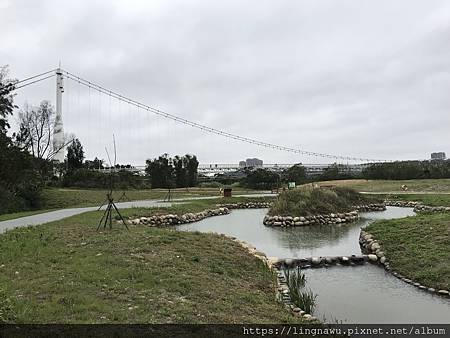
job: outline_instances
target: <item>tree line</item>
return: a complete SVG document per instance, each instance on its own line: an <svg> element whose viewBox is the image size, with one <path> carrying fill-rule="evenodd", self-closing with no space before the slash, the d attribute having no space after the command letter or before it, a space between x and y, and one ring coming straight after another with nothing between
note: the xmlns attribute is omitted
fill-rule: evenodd
<svg viewBox="0 0 450 338"><path fill-rule="evenodd" d="M433 179L450 178L450 160L433 160L429 161L401 161L382 163L372 164L363 170L362 176L367 179L405 180L410 179Z"/></svg>
<svg viewBox="0 0 450 338"><path fill-rule="evenodd" d="M146 174L149 176L152 188L175 188L192 187L197 185L198 177L198 173L197 171L199 163L196 156L194 155L187 154L183 156L176 156L172 158L167 154L163 154L157 158L146 160Z"/></svg>

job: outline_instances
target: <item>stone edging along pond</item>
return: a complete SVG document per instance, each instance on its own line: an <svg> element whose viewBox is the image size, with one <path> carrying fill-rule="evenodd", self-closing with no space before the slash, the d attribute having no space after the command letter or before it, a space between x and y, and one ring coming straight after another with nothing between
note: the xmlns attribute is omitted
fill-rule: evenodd
<svg viewBox="0 0 450 338"><path fill-rule="evenodd" d="M208 217L223 215L231 213L229 209L224 207L220 207L215 209L211 209L196 213L186 213L182 215L171 214L161 215L157 215L146 217L142 217L134 219L128 221L128 223L133 225L137 225L141 224L151 226L165 226L178 225L188 223L196 222Z"/></svg>
<svg viewBox="0 0 450 338"><path fill-rule="evenodd" d="M420 202L412 201L401 201L387 200L386 199L385 204L389 206L400 207L410 207L414 208L413 211L417 213L424 212L448 212L450 211L450 207L440 206L429 206L425 205Z"/></svg>
<svg viewBox="0 0 450 338"><path fill-rule="evenodd" d="M320 215L300 216L295 217L293 216L272 216L266 215L263 221L263 224L269 226L278 226L283 227L300 226L318 224L334 224L347 223L355 221L359 219L358 212L375 211L381 211L386 210L386 206L383 204L369 204L365 205L354 206L356 210L350 212L344 213L333 213Z"/></svg>
<svg viewBox="0 0 450 338"><path fill-rule="evenodd" d="M320 322L317 318L306 312L301 309L293 304L289 295L289 290L286 279L283 272L282 267L279 263L278 265L279 260L276 258L268 258L263 252L257 251L256 247L244 241L240 240L235 237L225 235L221 235L236 242L246 249L250 254L259 259L266 265L267 265L269 269L275 273L277 278L276 299L280 302L284 304L287 310L291 312L295 316L300 317L304 320L314 322Z"/></svg>
<svg viewBox="0 0 450 338"><path fill-rule="evenodd" d="M443 296L450 296L449 290L437 290L433 288L422 285L419 283L407 278L391 269L389 261L385 257L381 244L369 233L361 229L359 242L361 247L364 252L368 252L370 256L375 256L376 260L380 265L384 266L385 270L389 272L394 276L401 280L418 288L425 291Z"/></svg>
<svg viewBox="0 0 450 338"><path fill-rule="evenodd" d="M271 202L241 202L243 203L224 204L220 204L214 209L209 209L201 212L193 213L187 213L180 215L175 214L157 215L146 217L141 217L129 220L128 223L134 225L138 225L140 224L152 226L167 226L178 225L188 223L196 222L208 217L230 214L230 209L245 209L266 208L270 207Z"/></svg>

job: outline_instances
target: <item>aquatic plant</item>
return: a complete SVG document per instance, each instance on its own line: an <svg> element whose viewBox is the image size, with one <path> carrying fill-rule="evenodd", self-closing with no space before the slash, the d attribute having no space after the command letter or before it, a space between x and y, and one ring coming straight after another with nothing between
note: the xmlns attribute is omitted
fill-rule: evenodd
<svg viewBox="0 0 450 338"><path fill-rule="evenodd" d="M309 314L313 314L316 306L317 295L313 293L311 289L306 288L306 277L301 271L300 267L297 267L297 269L285 269L284 273L288 288L290 298L293 304L300 308L304 311Z"/></svg>

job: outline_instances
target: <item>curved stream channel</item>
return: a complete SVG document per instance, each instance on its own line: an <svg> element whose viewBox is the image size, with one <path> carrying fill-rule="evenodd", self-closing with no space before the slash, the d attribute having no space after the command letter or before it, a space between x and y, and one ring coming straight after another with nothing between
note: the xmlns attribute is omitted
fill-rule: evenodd
<svg viewBox="0 0 450 338"><path fill-rule="evenodd" d="M362 266L344 267L340 266L304 270L307 280L307 286L318 295L314 315L320 319L329 322L381 324L382 323L450 323L450 300L424 292L399 280L377 266L366 264ZM266 227L261 223L268 209L234 210L229 215L208 218L198 222L177 226L178 230L222 233L233 236L252 244L269 257L294 258L317 256L333 256L357 254L361 253L358 240L361 228L378 219L390 219L415 215L411 208L388 207L386 211L362 213L360 221L349 224L294 227L288 228Z"/></svg>

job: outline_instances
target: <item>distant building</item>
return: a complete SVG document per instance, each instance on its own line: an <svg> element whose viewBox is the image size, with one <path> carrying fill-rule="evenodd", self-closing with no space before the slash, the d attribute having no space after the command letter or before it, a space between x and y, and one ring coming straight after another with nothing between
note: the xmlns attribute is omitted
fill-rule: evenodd
<svg viewBox="0 0 450 338"><path fill-rule="evenodd" d="M255 158L249 158L244 161L240 161L239 163L239 167L258 167L262 167L263 165L263 161L259 159Z"/></svg>
<svg viewBox="0 0 450 338"><path fill-rule="evenodd" d="M445 152L434 152L436 153L431 153L431 160L444 160L446 159L446 155Z"/></svg>

